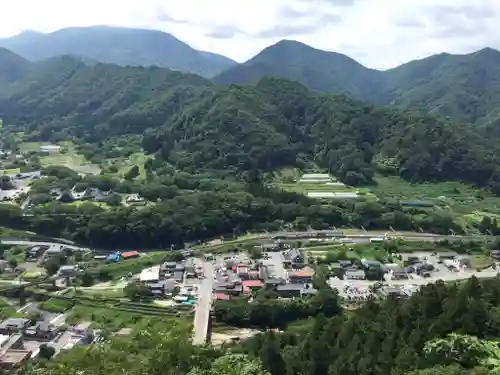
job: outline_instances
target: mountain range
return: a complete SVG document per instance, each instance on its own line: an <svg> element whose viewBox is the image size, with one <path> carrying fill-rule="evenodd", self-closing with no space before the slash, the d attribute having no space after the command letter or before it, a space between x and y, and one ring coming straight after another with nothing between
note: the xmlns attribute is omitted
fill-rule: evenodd
<svg viewBox="0 0 500 375"><path fill-rule="evenodd" d="M132 136L141 140L143 149L181 170L196 171L212 170L242 172L257 170L270 171L289 166L307 168L316 165L330 170L349 185L370 184L376 170L395 174L412 181L459 180L490 188L500 194L500 150L494 137L484 137L474 127L444 118L395 108L379 108L344 95L317 93L296 82L276 77L263 77L253 85L220 85L200 76L157 67L123 67L104 63L87 64L72 56L56 57L36 63L30 62L6 50L0 50L0 71L5 83L0 86L0 112L6 130L24 133L26 139L56 142L70 139L86 147L91 158L102 152L102 143L126 142Z"/></svg>
<svg viewBox="0 0 500 375"><path fill-rule="evenodd" d="M68 28L46 34L30 31L25 32L10 38L0 39L0 46L9 50L31 61L38 61L64 55L70 55L81 58L85 62L98 62L114 64L125 66L159 66L210 77L236 64L236 62L224 56L208 52L196 50L170 34L155 30L135 29L104 26Z"/></svg>
<svg viewBox="0 0 500 375"><path fill-rule="evenodd" d="M251 84L266 76L280 77L300 82L311 90L328 93L343 93L377 105L394 105L406 108L411 108L472 123L490 125L499 122L500 114L496 104L500 98L500 52L489 48L465 55L439 54L420 60L415 60L392 69L381 71L368 68L348 57L338 53L319 50L299 42L285 40L267 48L245 63L232 67L214 78L215 82L222 84Z"/></svg>
<svg viewBox="0 0 500 375"><path fill-rule="evenodd" d="M212 78L217 84L254 84L264 77L278 77L300 82L310 90L327 93L342 93L379 106L394 106L413 109L478 125L500 133L500 111L496 104L500 96L500 52L489 48L465 55L438 54L421 60L411 61L395 68L383 71L368 68L349 57L339 53L319 50L297 41L284 40L266 48L254 57L242 64L220 55L195 49L171 35L160 31L102 26L63 29L49 34L28 31L7 39L0 39L0 47L6 48L30 61L38 61L63 55L70 55L88 64L94 64L98 62L116 64L122 66L159 66Z"/></svg>

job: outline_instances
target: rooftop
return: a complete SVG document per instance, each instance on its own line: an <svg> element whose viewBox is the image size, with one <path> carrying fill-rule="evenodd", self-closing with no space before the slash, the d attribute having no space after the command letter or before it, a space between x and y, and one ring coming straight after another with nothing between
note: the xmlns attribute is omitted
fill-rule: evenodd
<svg viewBox="0 0 500 375"><path fill-rule="evenodd" d="M264 286L263 282L259 280L246 280L242 282L243 286L251 288L253 287L257 288L257 287L259 288Z"/></svg>
<svg viewBox="0 0 500 375"><path fill-rule="evenodd" d="M155 266L142 270L139 277L141 281L145 282L150 281L154 281L159 280L160 276L160 266Z"/></svg>
<svg viewBox="0 0 500 375"><path fill-rule="evenodd" d="M290 278L304 278L313 277L315 273L314 270L311 269L311 270L304 269L299 271L291 272L289 275Z"/></svg>
<svg viewBox="0 0 500 375"><path fill-rule="evenodd" d="M124 252L120 255L124 258L127 258L137 256L140 254L136 251L126 251L128 252Z"/></svg>

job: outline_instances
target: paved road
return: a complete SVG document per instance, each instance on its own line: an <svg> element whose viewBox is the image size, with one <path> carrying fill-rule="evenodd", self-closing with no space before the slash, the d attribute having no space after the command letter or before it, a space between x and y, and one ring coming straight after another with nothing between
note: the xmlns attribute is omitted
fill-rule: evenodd
<svg viewBox="0 0 500 375"><path fill-rule="evenodd" d="M194 322L193 343L197 345L202 345L206 343L208 332L209 319L212 301L213 271L213 267L211 263L205 262L203 266L205 278L200 283L198 299L195 312Z"/></svg>
<svg viewBox="0 0 500 375"><path fill-rule="evenodd" d="M1 243L7 245L33 246L61 246L74 250L88 250L88 249L81 247L73 245L62 243L48 242L34 241L12 240L1 240Z"/></svg>

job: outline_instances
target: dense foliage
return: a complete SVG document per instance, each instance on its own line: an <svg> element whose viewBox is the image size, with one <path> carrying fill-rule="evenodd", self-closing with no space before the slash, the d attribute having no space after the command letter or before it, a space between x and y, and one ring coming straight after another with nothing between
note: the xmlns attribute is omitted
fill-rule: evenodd
<svg viewBox="0 0 500 375"><path fill-rule="evenodd" d="M157 30L136 29L99 26L101 27L78 27L63 29L47 34L32 32L25 32L9 38L0 39L0 46L8 49L31 61L38 61L65 55L76 56L89 63L99 62L124 66L157 66L211 77L236 64L233 60L220 55L196 50L170 34Z"/></svg>
<svg viewBox="0 0 500 375"><path fill-rule="evenodd" d="M500 191L500 176L497 169L498 159L494 142L478 135L466 126L409 112L381 109L341 96L314 94L299 84L275 78L264 78L255 86L236 86L218 88L200 77L157 68L122 68L110 65L87 66L76 60L67 57L44 63L24 78L0 91L0 109L5 124L12 130L21 130L31 139L56 141L74 138L89 152L104 147L109 140L125 136L137 143L137 136L146 152L156 154L159 168L167 162L177 169L190 171L211 169L244 171L273 170L287 166L307 167L317 165L328 170L350 185L371 183L375 171L398 174L409 180L460 180Z"/></svg>
<svg viewBox="0 0 500 375"><path fill-rule="evenodd" d="M311 319L303 329L298 328L281 333L269 332L259 335L242 344L240 350L260 358L272 375L323 375L404 374L411 370L458 364L467 369L477 366L495 364L496 355L486 360L484 353L466 345L458 345L453 336L448 340L455 340L445 345L439 342L427 342L453 332L475 336L482 339L500 338L500 289L497 279L482 281L473 278L461 285L432 284L424 287L406 302L391 298L384 302L368 302L366 306L345 315L331 318L320 316ZM445 371L429 370L420 373L452 374L453 365ZM458 352L458 348L468 349L468 353ZM449 356L448 346L455 348Z"/></svg>
<svg viewBox="0 0 500 375"><path fill-rule="evenodd" d="M267 48L245 63L227 70L215 78L216 82L227 84L235 83L240 84L256 83L260 78L267 76L281 77L300 82L312 90L331 93L342 93L380 105L398 105L406 108L419 109L434 114L480 124L496 124L500 119L496 104L500 95L500 72L499 68L500 52L488 48L468 55L459 55L441 54L410 62L395 68L384 71L378 71L364 67L355 61L344 55L315 49L296 41L283 41Z"/></svg>
<svg viewBox="0 0 500 375"><path fill-rule="evenodd" d="M396 204L379 202L343 202L321 203L293 193L271 190L264 186L251 183L243 184L222 180L216 181L200 179L183 173L179 173L154 183L142 185L125 181L121 183L103 176L86 179L80 184L114 189L121 192L139 192L157 203L139 208L122 206L110 207L101 207L91 203L76 205L53 202L38 206L23 214L22 210L14 205L0 205L0 225L32 231L49 236L69 238L79 243L106 248L169 248L172 244L179 247L184 243L212 238L217 236L245 234L247 230L260 231L264 230L275 231L287 228L303 231L309 228L320 229L351 226L385 230L391 226L397 230L418 230L446 234L451 230L461 234L461 227L455 223L451 215L438 212L430 214L418 209L406 209ZM74 185L72 178L59 180L48 177L35 184L33 188L40 200L52 186Z"/></svg>
<svg viewBox="0 0 500 375"><path fill-rule="evenodd" d="M129 375L230 375L234 374L245 375L269 375L258 361L241 354L226 354L214 349L197 347L193 346L190 341L190 328L185 324L172 319L160 323L147 325L143 327L130 337L122 338L116 338L102 344L97 344L87 347L83 347L62 353L53 361L40 361L22 370L21 375L79 375L83 374L104 375L116 375L125 373Z"/></svg>

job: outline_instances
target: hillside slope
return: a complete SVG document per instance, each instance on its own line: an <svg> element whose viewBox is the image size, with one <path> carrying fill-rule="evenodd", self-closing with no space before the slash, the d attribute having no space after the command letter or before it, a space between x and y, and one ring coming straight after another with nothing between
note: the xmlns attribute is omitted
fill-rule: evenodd
<svg viewBox="0 0 500 375"><path fill-rule="evenodd" d="M298 42L290 41L282 41L264 50L246 63L231 68L213 79L217 82L224 84L242 84L253 83L265 76L275 76L298 81L312 90L330 93L343 93L379 105L393 105L425 111L429 113L474 123L487 124L498 120L497 104L500 100L500 52L492 49L486 49L467 55L440 54L425 59L413 61L398 67L384 71L368 69L345 55L318 50Z"/></svg>
<svg viewBox="0 0 500 375"><path fill-rule="evenodd" d="M36 66L26 77L11 84L0 95L0 111L3 115L4 123L34 139L56 141L70 138L97 144L106 139L129 134L139 135L146 150L182 169L193 170L217 169L241 171L256 170L273 170L287 166L304 166L313 163L329 169L340 178L352 185L370 182L376 169L387 168L409 180L461 180L495 189L500 178L497 174L498 157L496 143L478 136L470 127L453 122L396 110L379 109L342 95L327 95L310 92L303 85L283 79L265 78L253 86L219 87L201 77L159 68L130 67L122 68L114 65L98 64L89 67L76 59L65 57L50 60Z"/></svg>
<svg viewBox="0 0 500 375"><path fill-rule="evenodd" d="M7 85L16 81L26 76L33 66L28 61L6 49L0 48L0 91Z"/></svg>
<svg viewBox="0 0 500 375"><path fill-rule="evenodd" d="M85 60L128 66L154 66L165 67L180 71L193 73L208 77L216 75L236 63L228 58L213 54L198 51L171 35L160 31L100 26L62 29L49 34L26 32L14 37L0 40L0 45L32 61L38 61L58 56L67 55L77 56Z"/></svg>

